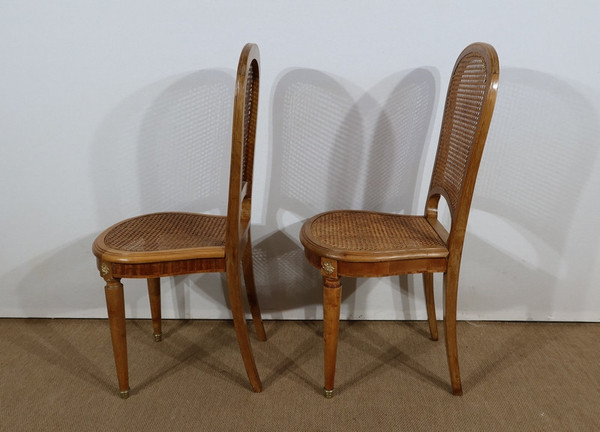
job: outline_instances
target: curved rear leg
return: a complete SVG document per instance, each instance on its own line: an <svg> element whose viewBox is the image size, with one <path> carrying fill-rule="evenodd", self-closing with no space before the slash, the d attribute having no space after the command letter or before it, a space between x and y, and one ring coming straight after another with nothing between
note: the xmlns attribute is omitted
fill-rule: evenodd
<svg viewBox="0 0 600 432"><path fill-rule="evenodd" d="M423 278L426 307L429 327L430 331L431 339L437 342L438 338L438 331L437 327L434 294L433 273L423 273Z"/></svg>
<svg viewBox="0 0 600 432"><path fill-rule="evenodd" d="M456 395L462 395L462 389L458 358L457 335L456 328L457 306L458 276L457 272L448 272L444 274L444 321L446 345L447 357L453 394Z"/></svg>
<svg viewBox="0 0 600 432"><path fill-rule="evenodd" d="M244 310L241 292L241 282L239 272L239 263L236 259L236 264L231 268L227 268L227 280L230 303L235 330L242 358L251 386L255 392L261 392L262 388L261 381L256 366L250 342Z"/></svg>
<svg viewBox="0 0 600 432"><path fill-rule="evenodd" d="M242 260L243 270L246 292L250 309L252 316L255 329L257 334L257 338L262 341L266 341L267 338L262 319L256 291L255 281L253 267L252 248L251 243L250 232L248 232L248 236Z"/></svg>

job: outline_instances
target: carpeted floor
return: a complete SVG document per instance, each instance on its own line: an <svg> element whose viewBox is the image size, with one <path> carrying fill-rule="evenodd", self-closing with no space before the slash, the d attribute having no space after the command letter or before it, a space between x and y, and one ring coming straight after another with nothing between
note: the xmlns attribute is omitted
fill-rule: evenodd
<svg viewBox="0 0 600 432"><path fill-rule="evenodd" d="M343 322L341 326L335 397L329 401L322 396L322 354L321 323L317 321L266 321L268 342L252 341L264 389L259 395L251 392L240 358L232 324L225 321L164 321L165 336L161 344L153 341L150 321L128 320L131 397L126 400L119 399L107 321L100 320L1 319L0 326L2 345L0 353L0 431L98 431L121 430L154 431L600 431L600 324L501 323L459 322L459 347L464 396L451 396L443 341L430 341L425 322L383 322L363 321Z"/></svg>

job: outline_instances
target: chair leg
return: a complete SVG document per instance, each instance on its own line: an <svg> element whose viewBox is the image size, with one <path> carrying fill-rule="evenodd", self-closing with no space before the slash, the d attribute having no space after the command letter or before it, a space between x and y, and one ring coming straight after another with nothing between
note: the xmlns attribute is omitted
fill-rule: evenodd
<svg viewBox="0 0 600 432"><path fill-rule="evenodd" d="M262 388L261 381L256 366L250 342L244 310L241 292L241 284L239 268L239 261L235 260L236 264L227 269L227 276L228 290L234 325L239 346L245 369L254 392L261 392Z"/></svg>
<svg viewBox="0 0 600 432"><path fill-rule="evenodd" d="M454 395L462 395L462 390L458 358L457 335L456 329L457 307L458 277L457 271L450 273L444 273L444 320L446 347L450 376L452 387L452 391Z"/></svg>
<svg viewBox="0 0 600 432"><path fill-rule="evenodd" d="M154 340L157 342L162 341L161 307L161 293L160 278L148 278L147 281L150 305L152 319Z"/></svg>
<svg viewBox="0 0 600 432"><path fill-rule="evenodd" d="M435 305L434 294L433 273L423 273L423 278L426 307L429 327L430 331L431 339L437 342L438 338L438 331L437 327Z"/></svg>
<svg viewBox="0 0 600 432"><path fill-rule="evenodd" d="M251 242L250 233L248 233L248 237L242 260L245 285L249 305L258 339L265 342L267 338L262 319L256 291L255 281L253 267L252 249Z"/></svg>
<svg viewBox="0 0 600 432"><path fill-rule="evenodd" d="M106 280L105 292L109 323L116 368L120 392L120 396L125 399L129 396L129 383L128 370L127 347L124 298L123 286L118 278L107 277Z"/></svg>
<svg viewBox="0 0 600 432"><path fill-rule="evenodd" d="M329 398L333 397L334 383L338 340L341 297L342 288L338 277L334 278L323 277L323 308L324 330L324 387L325 397Z"/></svg>

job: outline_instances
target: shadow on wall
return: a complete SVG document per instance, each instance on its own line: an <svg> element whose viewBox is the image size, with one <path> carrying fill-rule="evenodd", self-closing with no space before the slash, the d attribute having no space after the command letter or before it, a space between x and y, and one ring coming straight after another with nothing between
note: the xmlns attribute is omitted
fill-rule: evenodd
<svg viewBox="0 0 600 432"><path fill-rule="evenodd" d="M597 173L600 122L587 91L538 71L503 67L496 108L479 175L465 247L458 313L490 319L562 319L548 314L561 311L568 287L577 286L568 305L576 312L584 309L592 287L586 279L598 258L600 228L595 197L600 195ZM287 318L286 311L308 319L317 318L321 308L320 273L306 263L297 235L304 220L317 213L336 208L354 208L419 214L417 190L430 173L423 171L423 155L437 143L437 134L431 138L432 114L435 110L437 76L426 68L395 74L366 92L336 77L315 70L297 69L283 72L272 89L272 170L266 198L266 226L255 229L255 269L262 309L274 318ZM98 230L134 214L162 210L187 210L225 214L234 74L211 69L171 78L149 85L124 100L99 124L89 169L96 189ZM21 306L18 316L88 316L104 310L103 282L99 276L90 250L95 234L88 235L32 260L8 274L5 280L17 281ZM200 316L228 319L228 309L213 306L226 304L223 281L219 275L195 275L164 280L166 303L172 303L176 317ZM369 308L367 288L355 293L357 285L371 286L367 280L344 281L345 317L360 317L361 311ZM128 316L150 315L144 281L126 280ZM393 279L392 302L406 317L416 296L410 295L412 279ZM259 229L269 230L263 237L256 235Z"/></svg>
<svg viewBox="0 0 600 432"><path fill-rule="evenodd" d="M598 114L584 92L556 78L541 72L515 68L503 68L501 73L497 103L481 166L473 203L472 216L466 240L461 285L461 310L490 318L512 319L505 311L522 313L521 319L553 319L552 311L559 312L565 306L556 304L556 295L563 279L568 285L590 273L597 258L600 229L598 218L589 219L581 207L594 206L581 198L597 161L600 126ZM584 310L586 298L580 290L576 296L582 304L578 310ZM592 196L598 196L600 188L596 183ZM503 289L494 289L500 284Z"/></svg>
<svg viewBox="0 0 600 432"><path fill-rule="evenodd" d="M172 77L149 85L127 98L109 114L98 130L94 150L95 157L91 164L98 205L99 224L103 226L137 214L168 210L209 212L225 214L226 205L234 82L232 72L217 70L204 70L180 76Z"/></svg>
<svg viewBox="0 0 600 432"><path fill-rule="evenodd" d="M310 320L318 317L321 301L321 279L317 270L307 264L298 237L302 223L310 216L327 210L345 208L411 213L414 209L416 185L420 184L420 176L429 136L436 97L436 78L430 69L418 69L393 75L366 92L338 78L316 70L294 69L283 73L275 83L272 99L272 171L267 200L266 227L274 231L254 245L256 282L261 293L262 308L274 318L285 318L285 311L302 309L300 316ZM347 280L344 286L345 305L350 307L349 316L354 314L351 298L356 288L357 281Z"/></svg>
<svg viewBox="0 0 600 432"><path fill-rule="evenodd" d="M118 221L138 214L169 210L208 212L225 215L228 187L228 175L234 83L233 71L205 70L154 82L128 97L111 111L98 128L93 145L90 169L97 201L98 229L103 229ZM20 279L19 287L22 309L27 316L87 316L105 313L103 284L90 249L97 232L35 260L12 275ZM214 314L214 306L201 301L207 296L225 304L222 282L218 275L195 275L188 278L164 278L165 298L172 301L178 317L190 317L194 300ZM145 317L150 316L145 281L126 279L127 316ZM210 281L207 290L198 288L202 279ZM189 296L190 287L202 293L197 296Z"/></svg>
<svg viewBox="0 0 600 432"><path fill-rule="evenodd" d="M226 215L227 205L233 102L235 81L231 75L222 71L206 70L185 76L168 87L154 102L145 114L140 132L137 158L138 176L140 182L142 213L169 210L201 212Z"/></svg>

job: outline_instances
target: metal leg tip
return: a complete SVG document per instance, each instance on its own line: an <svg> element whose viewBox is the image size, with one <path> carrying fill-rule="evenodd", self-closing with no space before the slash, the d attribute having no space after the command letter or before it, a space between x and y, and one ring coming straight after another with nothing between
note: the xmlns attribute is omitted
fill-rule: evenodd
<svg viewBox="0 0 600 432"><path fill-rule="evenodd" d="M162 341L162 334L154 334L154 338L155 342L159 342Z"/></svg>
<svg viewBox="0 0 600 432"><path fill-rule="evenodd" d="M324 392L325 398L330 399L333 397L333 389L329 390L324 388Z"/></svg>
<svg viewBox="0 0 600 432"><path fill-rule="evenodd" d="M131 389L128 389L124 391L120 391L120 397L123 399L127 399L129 396L129 390Z"/></svg>

